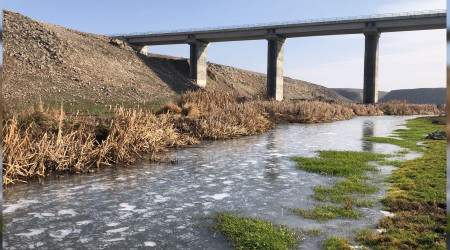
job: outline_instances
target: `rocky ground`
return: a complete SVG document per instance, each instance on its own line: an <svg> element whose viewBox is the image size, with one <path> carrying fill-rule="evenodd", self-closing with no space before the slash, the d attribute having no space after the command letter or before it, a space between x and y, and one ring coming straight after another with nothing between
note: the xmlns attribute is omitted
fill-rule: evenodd
<svg viewBox="0 0 450 250"><path fill-rule="evenodd" d="M134 104L168 99L186 91L198 89L188 77L189 61L183 58L175 58L164 56L139 54L129 47L112 42L110 37L81 32L54 25L33 20L18 13L4 10L3 15L3 57L3 96L6 106L13 105L27 106L42 101L49 103L59 103L63 102L67 105ZM264 96L266 85L266 75L213 63L209 63L207 86L205 90L236 91L241 95L254 98ZM339 95L334 91L318 85L285 77L285 99L322 100L334 102L347 102L348 100Z"/></svg>

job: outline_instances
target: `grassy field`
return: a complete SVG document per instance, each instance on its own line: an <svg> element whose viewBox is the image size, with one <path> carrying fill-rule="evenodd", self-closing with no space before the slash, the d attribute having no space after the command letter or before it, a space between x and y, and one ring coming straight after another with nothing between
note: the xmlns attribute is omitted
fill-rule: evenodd
<svg viewBox="0 0 450 250"><path fill-rule="evenodd" d="M365 230L357 237L357 241L375 249L446 249L446 173L446 140L429 140L425 139L426 134L439 130L445 130L446 126L432 123L433 118L420 118L407 121L408 130L400 129L395 132L397 138L368 138L368 140L394 144L423 153L423 157L402 162L391 162L398 167L388 179L391 186L386 197L382 200L387 209L396 215L384 218L376 226L386 232L376 233L370 230ZM419 141L423 144L418 145Z"/></svg>

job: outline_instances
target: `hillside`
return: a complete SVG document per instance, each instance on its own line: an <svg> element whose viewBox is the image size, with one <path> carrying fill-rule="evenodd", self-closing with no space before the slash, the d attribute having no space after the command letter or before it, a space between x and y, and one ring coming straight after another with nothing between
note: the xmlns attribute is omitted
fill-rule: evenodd
<svg viewBox="0 0 450 250"><path fill-rule="evenodd" d="M417 89L406 89L394 90L390 92L381 99L380 98L379 102L385 102L393 100L405 100L410 103L419 104L446 104L446 88L419 88Z"/></svg>
<svg viewBox="0 0 450 250"><path fill-rule="evenodd" d="M33 20L18 13L3 10L3 67L3 95L6 105L17 104L25 105L36 104L40 98L45 102L56 103L64 102L70 105L83 104L112 104L119 103L130 104L166 100L186 91L198 89L188 77L189 63L187 59L163 56L138 54L127 45L119 46L113 43L109 37L81 32L54 25ZM244 96L252 98L264 96L266 85L266 75L213 63L209 63L208 70L207 91L215 90L228 91L233 90ZM348 101L332 90L315 84L289 78L285 78L284 94L286 99L315 100L319 99L334 102L344 102Z"/></svg>
<svg viewBox="0 0 450 250"><path fill-rule="evenodd" d="M333 88L337 93L346 98L354 102L358 103L362 103L363 99L363 89L347 88ZM389 92L383 91L378 91L378 98L380 99L388 93Z"/></svg>

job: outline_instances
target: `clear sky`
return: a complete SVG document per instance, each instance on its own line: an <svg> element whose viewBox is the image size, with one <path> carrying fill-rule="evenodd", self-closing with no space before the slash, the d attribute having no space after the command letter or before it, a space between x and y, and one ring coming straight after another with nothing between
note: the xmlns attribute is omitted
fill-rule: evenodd
<svg viewBox="0 0 450 250"><path fill-rule="evenodd" d="M2 0L2 8L19 12L34 19L83 31L99 34L111 34L235 25L298 20L314 18L323 18L422 10L446 9L446 0L348 0L344 1L328 0L231 0L223 1L201 0L191 1L181 0L149 1L137 0L133 1L115 0L79 0L75 1L49 0ZM379 65L379 90L389 90L407 88L434 87L446 87L446 35L445 30L432 30L391 33L382 33L380 38ZM364 35L331 36L286 39L285 48L284 75L290 77L308 81L328 87L362 88L363 76ZM208 49L208 61L266 73L267 42L263 40L252 41L211 43ZM189 45L150 46L148 52L185 57L189 57Z"/></svg>

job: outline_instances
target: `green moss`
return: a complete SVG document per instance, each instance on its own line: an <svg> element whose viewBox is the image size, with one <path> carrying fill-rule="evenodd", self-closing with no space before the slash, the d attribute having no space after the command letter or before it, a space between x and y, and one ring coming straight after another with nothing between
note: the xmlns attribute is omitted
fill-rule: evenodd
<svg viewBox="0 0 450 250"><path fill-rule="evenodd" d="M296 240L298 237L292 230L283 225L275 225L270 222L256 218L250 218L238 216L228 213L217 213L217 215L209 218L212 218L218 223L210 228L223 233L236 249L289 249L297 247Z"/></svg>
<svg viewBox="0 0 450 250"><path fill-rule="evenodd" d="M349 240L345 238L337 237L328 237L322 244L322 248L326 250L351 250L350 244L351 244Z"/></svg>
<svg viewBox="0 0 450 250"><path fill-rule="evenodd" d="M349 177L347 176L363 175L367 171L376 171L376 167L367 163L381 160L386 156L381 154L374 154L366 152L340 151L331 151L318 151L319 157L315 158L303 157L293 157L293 160L297 162L297 168L307 171L325 175L340 176Z"/></svg>
<svg viewBox="0 0 450 250"><path fill-rule="evenodd" d="M338 182L336 182L330 187L315 186L314 189L315 193L312 197L317 200L324 201L328 201L338 203L350 203L355 205L360 206L370 207L375 205L374 201L365 200L361 200L354 197L349 194L357 194L366 195L376 193L379 189L375 186L371 185L364 181L363 178L355 177L353 176Z"/></svg>
<svg viewBox="0 0 450 250"><path fill-rule="evenodd" d="M307 234L310 236L315 237L320 235L321 234L322 234L321 230L317 228L312 228L308 230L307 229Z"/></svg>
<svg viewBox="0 0 450 250"><path fill-rule="evenodd" d="M310 210L283 207L295 213L303 216L306 218L319 220L324 221L331 219L340 218L359 218L363 216L357 211L351 209L347 209L341 206L329 205L320 205Z"/></svg>

